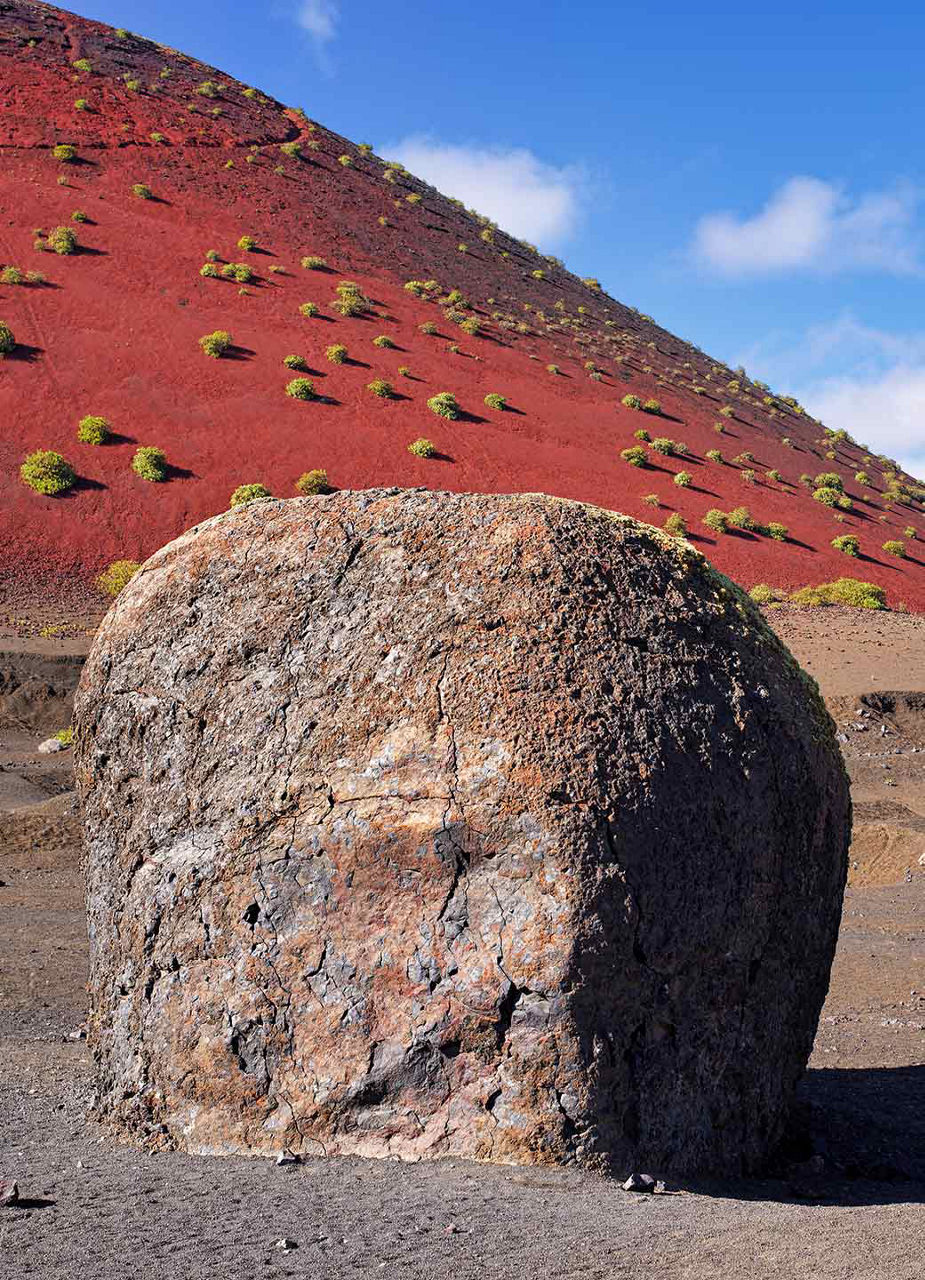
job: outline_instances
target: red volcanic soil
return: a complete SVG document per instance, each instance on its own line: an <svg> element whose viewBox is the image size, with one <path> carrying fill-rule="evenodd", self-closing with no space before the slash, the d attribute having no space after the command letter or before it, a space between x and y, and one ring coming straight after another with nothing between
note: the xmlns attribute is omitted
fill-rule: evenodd
<svg viewBox="0 0 925 1280"><path fill-rule="evenodd" d="M543 491L592 502L661 524L672 511L684 517L696 544L733 579L790 588L850 574L885 586L890 602L925 608L925 525L918 498L884 504L884 464L853 443L828 441L821 425L742 377L402 171L388 181L384 161L275 101L177 52L28 0L1 0L0 10L0 264L44 273L44 284L0 284L0 318L13 329L18 346L0 365L0 573L9 589L62 576L89 579L114 558L142 559L184 528L225 508L236 485L261 481L277 496L291 496L300 473L322 467L335 487L397 486L490 491ZM18 477L24 455L37 448L62 452L80 476L74 489L57 499L33 493ZM760 522L787 525L787 542L744 531L716 538L700 522L707 509L742 506ZM651 466L635 469L619 457L639 428L686 443L685 458L651 455ZM854 507L840 522L799 480L837 470ZM172 468L165 483L150 483L132 473L130 462L138 445L162 447ZM304 355L319 398L306 402L286 397L286 354ZM354 280L373 302L369 314L344 319L331 307L339 281ZM36 234L67 223L78 233L80 251L66 257L33 248ZM250 284L199 275L210 248L225 262L245 262L255 274ZM102 448L76 441L77 422L87 413L107 417L117 435ZM466 335L438 298L459 288L481 324L479 336ZM235 348L218 361L202 354L197 339L218 328L230 331ZM440 390L454 393L465 413L455 423L434 416L426 401ZM861 539L862 557L853 560L829 547L833 536L851 532ZM661 419L622 406L626 393L661 402ZM439 456L419 460L406 447L420 436L434 441ZM403 286L410 279L440 283L431 300L416 297ZM365 388L374 377L394 383L396 399L378 399ZM904 539L909 556L902 562L880 551L885 539ZM350 363L330 365L323 352L333 342L348 346ZM76 146L75 162L56 161L52 149L61 142ZM310 253L326 260L325 270L304 270L299 261ZM489 391L507 397L506 411L484 407ZM244 233L257 239L255 252L235 247ZM672 483L682 468L694 477L688 489ZM314 301L321 314L305 319L298 307ZM379 333L393 338L395 350L372 345ZM869 489L853 479L859 468L871 474ZM140 182L154 193L149 201L132 193ZM721 448L725 465L704 457Z"/></svg>

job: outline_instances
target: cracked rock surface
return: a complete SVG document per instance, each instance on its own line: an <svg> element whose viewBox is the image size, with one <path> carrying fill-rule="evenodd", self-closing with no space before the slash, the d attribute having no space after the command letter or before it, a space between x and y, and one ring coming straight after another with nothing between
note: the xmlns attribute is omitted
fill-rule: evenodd
<svg viewBox="0 0 925 1280"><path fill-rule="evenodd" d="M793 1089L810 1051L837 935L850 826L848 790L831 723L815 689L749 602L690 547L622 516L541 495L490 496L375 490L240 507L199 526L156 553L111 608L88 659L75 705L77 776L84 814L91 949L89 1036L98 1068L98 1112L136 1142L197 1152L342 1153L411 1159L451 1154L514 1163L576 1163L610 1172L739 1174L756 1168L779 1137Z"/></svg>

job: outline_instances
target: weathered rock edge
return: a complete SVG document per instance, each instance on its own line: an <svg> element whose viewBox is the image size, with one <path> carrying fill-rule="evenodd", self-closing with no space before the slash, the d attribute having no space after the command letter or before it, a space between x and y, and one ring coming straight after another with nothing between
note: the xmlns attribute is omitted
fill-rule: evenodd
<svg viewBox="0 0 925 1280"><path fill-rule="evenodd" d="M84 813L91 958L90 1038L98 1067L98 1111L134 1141L202 1153L297 1151L419 1158L449 1154L516 1163L573 1162L611 1172L739 1174L756 1169L776 1142L811 1046L836 940L847 861L851 801L831 722L816 689L748 600L690 547L621 515L540 495L489 496L384 490L248 505L202 524L156 553L112 607L90 654L76 700L77 780Z"/></svg>

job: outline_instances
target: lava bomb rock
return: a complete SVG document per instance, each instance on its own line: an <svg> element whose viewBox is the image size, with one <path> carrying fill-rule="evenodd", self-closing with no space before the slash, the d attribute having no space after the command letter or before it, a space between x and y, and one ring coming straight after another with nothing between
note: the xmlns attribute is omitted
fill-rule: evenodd
<svg viewBox="0 0 925 1280"><path fill-rule="evenodd" d="M601 1170L739 1174L756 1169L776 1142L812 1043L839 926L850 826L849 790L831 722L816 690L749 600L687 544L618 514L540 495L496 496L379 490L246 505L195 528L154 555L114 603L96 639L76 698L77 775L84 816L91 956L89 1036L98 1066L98 1109L124 1136L199 1153L341 1153L410 1159L447 1155L516 1163L576 1163Z"/></svg>

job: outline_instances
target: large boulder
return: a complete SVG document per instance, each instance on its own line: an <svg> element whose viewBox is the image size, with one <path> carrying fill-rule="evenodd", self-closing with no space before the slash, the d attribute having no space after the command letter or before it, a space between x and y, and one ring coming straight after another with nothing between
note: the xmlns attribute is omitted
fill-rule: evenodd
<svg viewBox="0 0 925 1280"><path fill-rule="evenodd" d="M548 497L372 491L241 507L197 527L154 555L107 615L87 664L76 703L78 781L85 821L92 968L90 1035L99 1070L99 1109L121 1132L146 1143L204 1153L296 1151L414 1158L452 1154L505 1162L576 1162L603 1170L735 1174L755 1168L776 1141L813 1040L839 924L850 820L848 787L830 721L816 690L749 601L689 546L620 515Z"/></svg>

